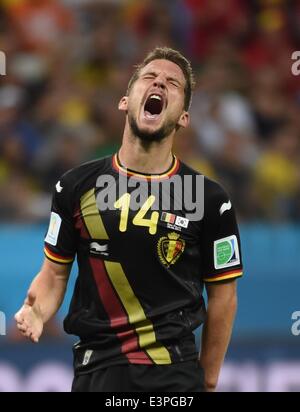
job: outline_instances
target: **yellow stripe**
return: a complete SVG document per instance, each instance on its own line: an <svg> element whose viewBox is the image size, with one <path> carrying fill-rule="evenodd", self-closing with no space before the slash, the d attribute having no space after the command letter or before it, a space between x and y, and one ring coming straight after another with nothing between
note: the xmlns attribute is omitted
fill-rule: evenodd
<svg viewBox="0 0 300 412"><path fill-rule="evenodd" d="M237 277L241 276L243 274L242 270L241 272L229 273L228 273L223 276L208 278L202 279L206 282L220 281L223 280Z"/></svg>
<svg viewBox="0 0 300 412"><path fill-rule="evenodd" d="M176 247L177 240L169 240L169 244L167 254L167 259L166 257L167 262L171 262L174 256L174 254Z"/></svg>
<svg viewBox="0 0 300 412"><path fill-rule="evenodd" d="M57 257L52 255L46 248L44 248L44 252L47 257L52 260L62 263L69 263L73 262L74 259L73 258L69 259L57 258Z"/></svg>
<svg viewBox="0 0 300 412"><path fill-rule="evenodd" d="M81 206L81 212L90 236L95 239L100 239L107 240L108 236L98 209L96 204L95 189L93 188L82 196L80 200Z"/></svg>
<svg viewBox="0 0 300 412"><path fill-rule="evenodd" d="M169 353L166 348L157 342L153 326L151 321L147 319L143 309L135 295L124 273L120 263L104 261L109 276L128 314L130 324L138 324L136 331L138 335L140 347L152 346L145 350L156 364L171 364L171 359ZM94 188L81 197L81 212L87 228L91 237L97 239L109 239L97 207Z"/></svg>
<svg viewBox="0 0 300 412"><path fill-rule="evenodd" d="M157 342L152 322L148 319L147 319L144 311L140 303L134 293L129 283L121 266L118 262L113 262L105 261L105 267L112 283L119 296L128 315L129 323L135 325L139 325L135 329L138 335L140 347L144 348L153 361L157 364L171 364L171 359L168 350L158 342Z"/></svg>
<svg viewBox="0 0 300 412"><path fill-rule="evenodd" d="M125 173L134 176L142 177L146 178L157 179L168 176L175 170L178 164L178 160L176 156L174 154L174 163L172 167L168 172L161 174L156 174L158 175L152 174L144 174L136 172L131 171L125 168L120 164L118 160L118 157L115 153L115 162L118 168L124 172Z"/></svg>

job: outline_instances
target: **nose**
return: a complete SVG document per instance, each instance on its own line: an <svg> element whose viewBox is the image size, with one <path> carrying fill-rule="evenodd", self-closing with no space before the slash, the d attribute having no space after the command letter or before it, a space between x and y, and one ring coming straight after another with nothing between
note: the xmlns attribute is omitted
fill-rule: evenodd
<svg viewBox="0 0 300 412"><path fill-rule="evenodd" d="M161 74L157 76L154 80L153 85L156 87L160 88L164 90L166 87L166 81L165 76L164 76Z"/></svg>

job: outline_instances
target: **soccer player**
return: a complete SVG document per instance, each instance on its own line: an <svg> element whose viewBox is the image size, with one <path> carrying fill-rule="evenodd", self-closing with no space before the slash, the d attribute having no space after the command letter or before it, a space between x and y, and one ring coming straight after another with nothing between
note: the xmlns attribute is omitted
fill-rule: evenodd
<svg viewBox="0 0 300 412"><path fill-rule="evenodd" d="M191 169L172 154L173 139L177 130L188 126L193 83L193 75L190 63L177 51L167 48L155 48L136 69L129 83L127 93L119 102L119 107L126 115L122 146L115 155L84 164L64 174L55 187L49 228L45 240L45 260L40 272L32 282L23 306L15 316L19 330L34 342L38 342L42 334L43 326L58 310L64 297L72 264L76 255L79 272L69 312L64 322L65 332L79 336L80 340L74 347L74 370L73 391L176 391L214 391L230 338L237 305L236 279L242 275L242 267L239 235L233 207L227 195L219 185ZM193 331L203 323L201 351L197 353ZM207 310L202 295L205 285L208 297Z"/></svg>

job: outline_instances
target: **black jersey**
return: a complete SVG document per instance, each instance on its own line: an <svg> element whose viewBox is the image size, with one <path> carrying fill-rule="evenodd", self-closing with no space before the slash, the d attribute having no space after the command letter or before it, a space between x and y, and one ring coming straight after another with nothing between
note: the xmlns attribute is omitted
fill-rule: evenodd
<svg viewBox="0 0 300 412"><path fill-rule="evenodd" d="M63 324L67 333L79 336L80 341L75 347L75 367L79 372L121 363L148 364L167 364L197 359L196 347L192 331L205 321L205 305L202 295L204 283L222 281L236 278L242 275L242 266L239 235L233 207L227 195L219 185L193 170L174 157L172 167L162 175L146 175L124 168L115 155L87 163L66 173L56 185L49 228L45 241L45 254L48 259L61 264L71 264L76 256L79 271L69 312ZM182 201L184 196L193 197L198 189L200 193L197 202L202 204L202 214L195 217L187 207L187 202ZM166 198L166 187L162 186L175 177L184 184L178 191L172 186Z"/></svg>

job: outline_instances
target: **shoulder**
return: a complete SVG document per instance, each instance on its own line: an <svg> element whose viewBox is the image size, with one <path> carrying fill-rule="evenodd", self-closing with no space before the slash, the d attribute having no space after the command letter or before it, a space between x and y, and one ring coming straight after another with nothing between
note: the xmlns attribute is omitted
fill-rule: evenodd
<svg viewBox="0 0 300 412"><path fill-rule="evenodd" d="M111 163L111 155L103 158L86 162L74 168L69 170L60 177L59 182L65 185L70 189L71 188L75 189L81 186L85 182L96 179L101 174L109 172L109 170Z"/></svg>
<svg viewBox="0 0 300 412"><path fill-rule="evenodd" d="M94 187L98 177L102 174L111 173L111 156L87 162L69 170L59 178L53 190L53 195L56 202L73 205L76 205L81 196L89 190Z"/></svg>
<svg viewBox="0 0 300 412"><path fill-rule="evenodd" d="M189 175L196 176L202 176L204 175L200 173L185 163L180 160L180 165L179 174L183 176Z"/></svg>
<svg viewBox="0 0 300 412"><path fill-rule="evenodd" d="M229 200L229 196L227 192L221 184L205 176L204 177L205 192L206 200L209 201L214 202L220 200Z"/></svg>
<svg viewBox="0 0 300 412"><path fill-rule="evenodd" d="M229 197L226 191L221 184L213 180L205 175L182 162L181 163L180 175L185 176L190 175L194 176L199 177L197 182L203 184L204 190L205 202L210 201L208 202L213 202L218 200L229 199Z"/></svg>

